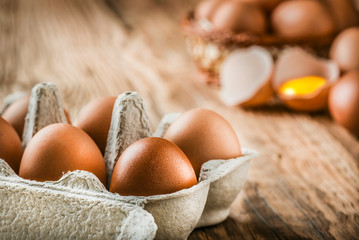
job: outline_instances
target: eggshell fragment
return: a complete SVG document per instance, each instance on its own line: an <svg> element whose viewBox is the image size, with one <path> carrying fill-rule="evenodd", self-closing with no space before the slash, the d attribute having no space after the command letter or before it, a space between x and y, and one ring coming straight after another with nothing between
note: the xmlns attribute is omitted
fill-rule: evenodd
<svg viewBox="0 0 359 240"><path fill-rule="evenodd" d="M331 60L321 59L310 54L299 48L289 48L282 52L282 54L278 57L272 83L274 88L277 92L280 99L291 109L302 111L316 111L324 109L327 107L328 94L331 85L338 79L339 73L339 69L337 64ZM316 76L323 77L327 83L312 94L297 96L291 96L283 94L279 91L280 86L287 81L308 76Z"/></svg>
<svg viewBox="0 0 359 240"><path fill-rule="evenodd" d="M352 71L347 73L343 76L340 79L332 88L329 95L329 108L331 115L335 120L337 122L346 128L354 134L359 136L359 71Z"/></svg>
<svg viewBox="0 0 359 240"><path fill-rule="evenodd" d="M273 92L270 81L272 76L273 68L273 62L271 54L266 49L256 46L244 49L238 49L232 52L224 61L220 70L220 77L221 83L220 96L223 102L231 106L257 106L268 102L273 97Z"/></svg>
<svg viewBox="0 0 359 240"><path fill-rule="evenodd" d="M342 71L359 70L359 27L354 27L345 30L338 35L333 42L330 51L330 55L331 59L337 63Z"/></svg>
<svg viewBox="0 0 359 240"><path fill-rule="evenodd" d="M19 171L19 167L23 151L20 138L19 137L13 127L6 121L1 117L0 118L0 158L4 159L11 167L17 174Z"/></svg>

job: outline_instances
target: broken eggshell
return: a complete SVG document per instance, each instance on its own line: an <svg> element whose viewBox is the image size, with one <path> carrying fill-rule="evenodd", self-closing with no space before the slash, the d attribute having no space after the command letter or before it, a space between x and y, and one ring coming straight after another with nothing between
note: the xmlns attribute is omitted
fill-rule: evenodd
<svg viewBox="0 0 359 240"><path fill-rule="evenodd" d="M271 54L264 48L257 46L253 46L248 48L237 49L230 53L223 63L220 70L220 79L221 83L220 96L224 103L231 106L258 106L267 103L272 98L273 94L271 83L273 68L273 60Z"/></svg>
<svg viewBox="0 0 359 240"><path fill-rule="evenodd" d="M339 76L339 67L334 61L319 58L308 53L300 48L288 48L280 54L277 60L272 83L273 87L281 101L288 107L294 110L303 111L316 111L325 109L327 107L329 90L333 83L336 82ZM309 76L315 76L324 78L327 82L315 91L309 94L303 95L287 95L280 92L279 90L282 85L288 81Z"/></svg>

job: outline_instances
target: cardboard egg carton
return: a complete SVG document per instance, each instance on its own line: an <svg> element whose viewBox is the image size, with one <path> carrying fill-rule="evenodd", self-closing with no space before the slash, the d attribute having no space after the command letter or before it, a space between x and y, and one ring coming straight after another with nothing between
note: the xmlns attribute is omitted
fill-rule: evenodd
<svg viewBox="0 0 359 240"><path fill-rule="evenodd" d="M78 170L66 173L59 181L40 182L23 179L15 174L4 160L0 160L0 197L2 204L1 208L0 235L6 239L57 239L65 238L112 239L186 239L194 228L216 224L224 220L229 215L229 207L236 197L245 181L249 167L250 160L256 156L255 152L243 149L243 156L228 160L212 160L205 163L202 167L198 185L169 194L149 196L123 196L108 191L96 176L88 172ZM142 100L136 92L128 92L119 95L115 103L104 157L107 169L108 183L110 183L112 172L119 156L132 143L142 138L153 136L162 136L166 129L179 115L174 114L166 115L162 120L154 134L152 134L147 115L144 109ZM27 144L33 135L43 127L54 122L66 122L63 112L61 99L55 85L47 83L42 83L33 88L24 130L23 146Z"/></svg>

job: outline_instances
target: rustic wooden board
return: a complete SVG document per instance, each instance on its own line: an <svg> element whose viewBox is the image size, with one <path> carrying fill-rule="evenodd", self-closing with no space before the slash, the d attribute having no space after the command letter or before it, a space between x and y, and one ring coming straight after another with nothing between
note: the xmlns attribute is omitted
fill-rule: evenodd
<svg viewBox="0 0 359 240"><path fill-rule="evenodd" d="M325 113L313 115L294 113L280 107L269 107L252 110L226 107L218 98L217 90L198 83L195 66L186 51L185 40L179 30L179 20L199 1L188 1L134 0L130 1L34 0L0 0L0 102L9 93L20 90L27 91L38 82L49 81L56 83L64 99L65 105L74 120L82 105L95 97L107 95L117 95L125 91L136 90L143 96L153 129L165 113L184 111L196 107L205 107L217 111L231 122L244 146L258 150L261 156L252 162L247 183L232 206L230 216L226 221L216 226L195 230L188 239L359 239L359 141L335 123Z"/></svg>

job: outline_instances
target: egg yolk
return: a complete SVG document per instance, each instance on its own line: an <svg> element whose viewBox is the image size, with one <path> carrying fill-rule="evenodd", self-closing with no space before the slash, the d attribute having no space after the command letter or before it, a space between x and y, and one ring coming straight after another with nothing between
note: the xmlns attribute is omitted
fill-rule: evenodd
<svg viewBox="0 0 359 240"><path fill-rule="evenodd" d="M308 76L306 77L290 80L284 83L280 88L280 92L285 95L290 96L306 95L314 92L321 87L327 82L324 78L316 76Z"/></svg>

